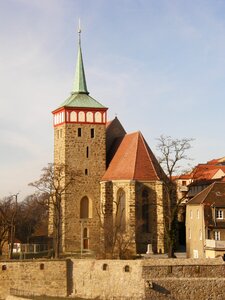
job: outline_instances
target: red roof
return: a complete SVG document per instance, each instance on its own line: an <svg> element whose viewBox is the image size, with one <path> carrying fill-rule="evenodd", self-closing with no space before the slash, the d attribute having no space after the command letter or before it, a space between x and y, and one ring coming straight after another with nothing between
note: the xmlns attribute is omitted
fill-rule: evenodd
<svg viewBox="0 0 225 300"><path fill-rule="evenodd" d="M209 161L206 163L212 165L224 163L225 161L225 157L221 157L223 158L214 159L210 161Z"/></svg>
<svg viewBox="0 0 225 300"><path fill-rule="evenodd" d="M102 179L103 180L144 180L148 181L155 180L161 180L165 175L163 171L151 150L144 139L140 132L134 132L136 133L126 134L123 138Z"/></svg>
<svg viewBox="0 0 225 300"><path fill-rule="evenodd" d="M214 165L206 164L198 164L194 169L192 173L192 179L197 180L204 179L209 180L207 179L212 179L215 174L220 170L222 170L225 174L225 166Z"/></svg>

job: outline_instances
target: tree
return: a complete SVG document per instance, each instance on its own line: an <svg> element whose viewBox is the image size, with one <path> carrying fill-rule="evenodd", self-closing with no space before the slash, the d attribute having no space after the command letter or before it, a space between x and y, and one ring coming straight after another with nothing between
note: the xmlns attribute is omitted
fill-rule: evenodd
<svg viewBox="0 0 225 300"><path fill-rule="evenodd" d="M177 201L176 192L176 188L175 184L173 180L173 176L177 174L181 167L181 163L190 159L187 154L187 152L191 147L192 138L174 139L169 136L165 136L161 135L158 139L157 149L160 153L159 162L164 170L168 177L165 181L165 208L167 211L164 219L165 225L165 230L167 242L168 250L168 257L175 257L175 253L174 255L177 239L177 218L179 206L183 199L182 198Z"/></svg>
<svg viewBox="0 0 225 300"><path fill-rule="evenodd" d="M29 243L29 241L32 235L35 231L38 226L44 223L47 223L48 215L48 211L47 206L42 204L42 198L38 197L36 196L38 195L28 195L22 202L18 203L17 216L16 236L21 242L25 243Z"/></svg>
<svg viewBox="0 0 225 300"><path fill-rule="evenodd" d="M68 191L70 186L75 180L75 174L67 165L63 164L55 164L49 163L48 166L42 169L42 173L39 180L29 184L31 186L35 187L39 193L39 198L41 192L41 198L42 203L47 205L49 210L49 221L52 225L53 242L55 257L58 258L60 253L60 244L62 233L62 200L65 195Z"/></svg>
<svg viewBox="0 0 225 300"><path fill-rule="evenodd" d="M105 257L111 258L115 258L119 257L121 259L128 258L132 253L131 247L134 242L136 229L135 227L130 227L129 224L126 224L125 199L122 190L121 190L116 200L113 200L111 204L106 203L102 203L101 207L100 212L97 210L100 222L101 229L103 232L104 239L102 247L103 255Z"/></svg>
<svg viewBox="0 0 225 300"><path fill-rule="evenodd" d="M0 200L0 255L2 255L2 250L5 243L8 242L9 236L10 234L12 210L13 202L13 198L11 197L6 197Z"/></svg>

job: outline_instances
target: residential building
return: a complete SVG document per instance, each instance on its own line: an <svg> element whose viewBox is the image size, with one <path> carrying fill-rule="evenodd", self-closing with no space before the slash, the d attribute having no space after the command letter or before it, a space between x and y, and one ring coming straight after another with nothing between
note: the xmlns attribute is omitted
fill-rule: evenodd
<svg viewBox="0 0 225 300"><path fill-rule="evenodd" d="M189 200L186 206L186 249L188 258L213 258L219 256L223 256L225 253L225 182L215 182Z"/></svg>

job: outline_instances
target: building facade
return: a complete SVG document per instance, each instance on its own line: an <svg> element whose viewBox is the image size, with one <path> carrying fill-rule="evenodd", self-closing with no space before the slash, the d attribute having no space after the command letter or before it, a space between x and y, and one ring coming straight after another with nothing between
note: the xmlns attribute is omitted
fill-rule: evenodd
<svg viewBox="0 0 225 300"><path fill-rule="evenodd" d="M225 254L225 182L214 182L194 197L187 203L186 214L186 236L187 258L214 258Z"/></svg>
<svg viewBox="0 0 225 300"><path fill-rule="evenodd" d="M96 254L111 252L123 252L128 249L133 254L146 252L148 244L152 244L153 251L165 253L166 248L164 218L165 211L164 202L164 183L165 175L154 155L140 132L127 134L117 117L112 122L107 122L107 108L90 96L87 88L82 55L80 37L79 35L78 57L77 61L75 79L71 95L58 108L53 111L54 129L54 163L67 165L75 174L75 181L69 185L62 199L61 246L61 251L65 253L92 251ZM65 187L69 180L65 173Z"/></svg>

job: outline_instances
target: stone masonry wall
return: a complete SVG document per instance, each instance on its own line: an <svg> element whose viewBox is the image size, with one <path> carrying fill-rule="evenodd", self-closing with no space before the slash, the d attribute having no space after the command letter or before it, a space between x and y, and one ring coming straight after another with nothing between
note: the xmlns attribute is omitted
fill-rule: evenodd
<svg viewBox="0 0 225 300"><path fill-rule="evenodd" d="M225 299L225 265L222 259L214 259L216 260L208 259L178 259L172 260L164 259L166 260L146 261L143 267L143 272L142 276L145 282L145 299L154 299L193 300L197 299L200 300L212 299L217 300L221 300Z"/></svg>
<svg viewBox="0 0 225 300"><path fill-rule="evenodd" d="M120 300L168 299L179 300L225 300L225 264L222 259L163 259L151 258L153 259L133 260L95 260L91 259L75 260L54 260L14 261L0 262L0 298L4 300L10 291L22 291L28 296L32 294L39 295L80 297L89 299Z"/></svg>
<svg viewBox="0 0 225 300"><path fill-rule="evenodd" d="M144 282L142 278L142 272L141 261L113 260L73 260L74 268L73 278L74 288L73 296L82 297L90 299L103 299L107 300L114 299L127 299L138 300L145 299Z"/></svg>
<svg viewBox="0 0 225 300"><path fill-rule="evenodd" d="M37 261L10 261L0 262L0 298L3 299L12 292L28 295L32 294L37 295L62 296L66 296L69 292L67 282L67 273L68 267L66 261L39 260Z"/></svg>
<svg viewBox="0 0 225 300"><path fill-rule="evenodd" d="M63 200L62 242L63 252L72 252L79 251L81 247L81 232L87 227L88 237L89 249L98 252L99 250L100 236L100 222L99 218L100 204L100 187L99 182L105 171L106 165L105 124L67 124L66 125L58 126L55 130L55 135L54 158L55 163L61 162L69 166L76 174L74 182L69 188ZM83 220L81 225L80 218L80 205L82 197L88 197L89 201L90 213L87 219ZM94 130L94 137L91 136L91 130Z"/></svg>
<svg viewBox="0 0 225 300"><path fill-rule="evenodd" d="M216 300L224 300L225 290L225 263L220 259L204 259L200 260L188 259L157 259L156 258L143 260L85 260L73 260L74 269L73 280L74 287L73 292L73 296L84 297L92 299L114 299L123 300L127 299L136 300L147 299L151 300L160 299L187 300L207 300L211 299Z"/></svg>

